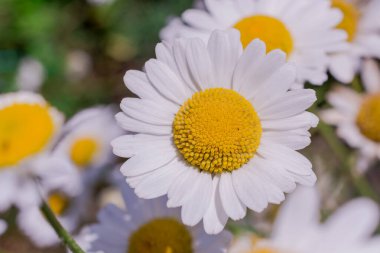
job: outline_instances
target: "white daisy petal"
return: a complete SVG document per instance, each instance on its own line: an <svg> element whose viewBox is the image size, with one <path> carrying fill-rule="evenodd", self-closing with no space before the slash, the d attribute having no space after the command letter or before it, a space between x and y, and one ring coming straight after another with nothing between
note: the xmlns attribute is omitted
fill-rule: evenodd
<svg viewBox="0 0 380 253"><path fill-rule="evenodd" d="M236 194L233 184L231 174L225 173L223 173L220 177L219 187L219 191L221 202L226 213L226 214L234 220L238 220L243 218L246 214L246 206L241 202Z"/></svg>
<svg viewBox="0 0 380 253"><path fill-rule="evenodd" d="M167 98L176 103L180 105L189 97L191 96L191 93L187 86L178 78L168 66L161 62L153 59L150 59L145 65L146 72L149 79L155 87L158 90Z"/></svg>
<svg viewBox="0 0 380 253"><path fill-rule="evenodd" d="M135 176L143 174L154 170L163 166L167 164L175 158L176 154L174 149L171 144L167 144L169 145L163 146L159 149L153 148L145 148L144 152L139 153L131 158L123 164L121 168L121 172L126 176Z"/></svg>
<svg viewBox="0 0 380 253"><path fill-rule="evenodd" d="M214 78L214 74L211 60L209 54L205 45L201 40L197 39L191 39L186 49L186 55L189 69L194 79L198 86L204 89L215 87L216 84Z"/></svg>
<svg viewBox="0 0 380 253"><path fill-rule="evenodd" d="M212 196L209 207L205 214L203 222L206 233L211 234L217 234L221 231L222 231L228 219L228 216L224 210L222 206L221 200L218 191L220 191L218 188L220 187L219 182L220 178L218 177L214 177L212 183L213 190L212 192Z"/></svg>
<svg viewBox="0 0 380 253"><path fill-rule="evenodd" d="M229 33L218 32L214 32L209 41L208 49L214 68L216 83L219 87L230 88L232 83L232 76L235 69L236 64L242 52L242 46L240 42L240 36L238 32L232 29Z"/></svg>

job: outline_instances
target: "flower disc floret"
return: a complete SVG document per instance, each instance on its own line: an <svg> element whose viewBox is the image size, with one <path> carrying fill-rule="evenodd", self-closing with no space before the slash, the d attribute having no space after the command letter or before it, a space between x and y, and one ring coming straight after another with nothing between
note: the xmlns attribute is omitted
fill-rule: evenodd
<svg viewBox="0 0 380 253"><path fill-rule="evenodd" d="M241 167L249 161L254 155L259 146L262 130L259 117L251 103L238 93L232 90L221 88L213 88L195 93L191 98L184 103L176 115L173 124L174 142L179 151L187 162L203 171L210 173L214 173L230 172Z"/></svg>

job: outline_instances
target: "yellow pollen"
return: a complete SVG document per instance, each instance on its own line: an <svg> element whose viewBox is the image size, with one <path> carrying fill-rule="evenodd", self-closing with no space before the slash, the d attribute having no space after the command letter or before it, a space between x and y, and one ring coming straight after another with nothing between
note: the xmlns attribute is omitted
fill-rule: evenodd
<svg viewBox="0 0 380 253"><path fill-rule="evenodd" d="M193 253L192 244L192 239L191 235L186 227L181 223L171 218L158 218L151 221L143 225L139 228L130 236L129 240L129 244L128 248L127 253Z"/></svg>
<svg viewBox="0 0 380 253"><path fill-rule="evenodd" d="M341 22L337 27L338 28L343 30L346 31L348 36L347 41L352 42L355 38L356 34L360 17L360 14L357 7L353 4L349 3L345 0L333 0L332 2L332 6L336 8L340 9L343 14L343 18Z"/></svg>
<svg viewBox="0 0 380 253"><path fill-rule="evenodd" d="M95 157L98 150L98 144L96 140L92 138L82 138L78 139L72 144L71 149L71 158L73 162L77 165L81 167L85 167L91 165L92 162Z"/></svg>
<svg viewBox="0 0 380 253"><path fill-rule="evenodd" d="M380 93L372 95L370 95L366 98L365 98L359 110L356 120L356 122L362 134L367 137L367 138L376 142L380 142Z"/></svg>
<svg viewBox="0 0 380 253"><path fill-rule="evenodd" d="M48 106L35 104L14 104L1 109L0 110L0 168L15 165L22 160L39 152L48 144L54 132L54 122L50 114Z"/></svg>
<svg viewBox="0 0 380 253"><path fill-rule="evenodd" d="M50 196L48 199L48 203L54 214L58 215L59 216L63 214L69 205L69 199L65 196L63 194L57 193L55 193L51 195Z"/></svg>
<svg viewBox="0 0 380 253"><path fill-rule="evenodd" d="M232 90L221 88L213 88L196 93L182 105L175 117L173 124L173 134L174 142L179 151L187 162L203 171L210 173L217 174L224 172L229 172L238 169L249 161L254 155L259 146L262 132L260 120L251 103L238 93Z"/></svg>
<svg viewBox="0 0 380 253"><path fill-rule="evenodd" d="M281 21L273 17L268 16L264 15L257 15L248 17L242 19L233 26L240 31L241 35L241 41L244 47L248 46L253 39L259 39L265 42L268 53L269 52L275 49L280 49L289 55L293 50L294 45L292 36L285 24Z"/></svg>

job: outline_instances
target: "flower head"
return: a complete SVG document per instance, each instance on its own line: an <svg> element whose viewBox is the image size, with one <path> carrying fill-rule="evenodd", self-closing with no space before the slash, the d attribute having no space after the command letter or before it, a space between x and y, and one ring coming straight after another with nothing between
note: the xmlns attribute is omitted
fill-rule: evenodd
<svg viewBox="0 0 380 253"><path fill-rule="evenodd" d="M337 27L342 18L342 14L337 10L332 8L329 0L314 0L310 1L298 0L205 0L206 10L194 9L186 10L182 15L182 19L175 19L161 31L161 38L168 41L178 38L187 37L191 38L196 37L200 38L207 42L212 32L216 29L223 29L236 28L241 34L241 41L244 47L248 46L254 39L259 39L265 42L267 53L275 49L280 49L286 53L289 61L295 64L297 71L297 83L302 84L307 81L316 85L322 85L327 79L328 53L335 52L345 49L346 45L345 40L347 36L344 31L338 30Z"/></svg>
<svg viewBox="0 0 380 253"><path fill-rule="evenodd" d="M154 200L148 200L138 199L133 192L122 180L118 180L121 187L121 192L123 196L127 210L123 210L113 205L108 205L101 210L98 216L99 222L84 229L79 237L81 245L85 248L86 252L107 252L111 247L114 253L133 253L137 252L152 253L198 253L206 251L210 253L220 253L224 252L229 244L231 237L228 232L223 232L218 235L208 235L198 226L193 228L185 226L181 222L179 209L167 209L165 197Z"/></svg>
<svg viewBox="0 0 380 253"><path fill-rule="evenodd" d="M169 207L182 207L182 219L185 224L193 226L203 219L205 230L209 233L218 233L223 229L229 217L235 220L245 217L247 207L258 212L262 211L269 203L280 203L284 198L284 192L291 192L298 184L313 185L316 179L309 161L295 150L302 149L310 143L309 128L316 125L319 119L314 115L305 111L316 99L314 91L303 89L288 91L295 81L296 73L294 66L286 62L286 56L281 50L274 50L267 54L265 44L257 39L247 46L244 52L240 41L239 34L235 29L226 32L216 31L211 37L207 45L198 39L185 39L175 41L173 45L164 43L158 44L156 50L157 58L147 62L145 66L146 72L128 71L125 76L126 86L140 98L125 98L121 104L122 111L116 117L120 125L131 133L113 140L114 154L130 159L124 163L121 170L138 196L144 198L154 198L167 194Z"/></svg>

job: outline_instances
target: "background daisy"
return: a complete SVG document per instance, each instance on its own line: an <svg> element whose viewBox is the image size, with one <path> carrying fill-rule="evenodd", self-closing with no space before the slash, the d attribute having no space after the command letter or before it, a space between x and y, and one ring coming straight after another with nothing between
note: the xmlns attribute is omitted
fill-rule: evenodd
<svg viewBox="0 0 380 253"><path fill-rule="evenodd" d="M82 192L82 186L79 174L67 159L49 158L53 160L50 167L54 164L54 166L60 168L59 172L55 174L49 173L51 180L48 180L39 186L39 192L44 200L50 207L60 222L69 232L73 232L77 227L79 222L80 214L77 203L73 200ZM21 209L17 219L18 225L25 235L26 235L32 240L34 244L40 247L47 247L61 242L56 233L40 211L41 199L36 203ZM39 165L43 166L47 166L46 159ZM48 170L51 168L44 168Z"/></svg>
<svg viewBox="0 0 380 253"><path fill-rule="evenodd" d="M54 108L49 105L40 95L27 92L18 92L0 95L0 184L3 189L0 194L0 211L7 210L13 203L19 207L34 203L39 200L39 195L35 187L34 179L40 177L44 178L43 173L35 164L45 157L44 153L48 152L60 129L64 117ZM47 166L50 162L46 160L44 165ZM50 168L54 171L56 169Z"/></svg>
<svg viewBox="0 0 380 253"><path fill-rule="evenodd" d="M364 252L373 253L377 252L380 247L380 243L377 237L372 237L378 223L380 215L378 207L375 203L370 200L363 198L353 200L344 205L328 218L324 223L320 224L319 197L316 188L301 188L294 192L281 208L275 222L272 234L268 239L257 238L248 235L240 237L234 244L229 251L229 253L246 253L250 252L261 253L274 253L301 252L313 253ZM351 229L353 225L356 229Z"/></svg>
<svg viewBox="0 0 380 253"><path fill-rule="evenodd" d="M347 32L348 36L347 41L349 45L347 49L342 52L330 54L329 67L331 74L339 81L343 83L348 83L352 81L356 73L361 69L361 65L363 58L380 58L380 19L378 14L380 10L380 2L377 0L362 1L348 0L332 0L333 6L341 10L343 14L343 19L337 27Z"/></svg>
<svg viewBox="0 0 380 253"><path fill-rule="evenodd" d="M367 61L365 65L366 70L363 74L363 83L366 89L365 93L359 93L349 88L341 87L337 87L327 95L327 101L334 107L321 112L321 116L323 120L330 124L337 126L337 134L343 139L352 147L360 151L360 156L358 162L358 168L362 171L367 169L372 163L380 158L380 130L379 126L380 112L380 73L378 67L375 62Z"/></svg>
<svg viewBox="0 0 380 253"><path fill-rule="evenodd" d="M227 231L215 236L207 235L201 226L192 228L184 226L181 222L179 209L167 209L165 198L161 198L154 200L143 200L136 197L132 190L123 182L119 181L120 189L127 207L127 211L120 209L113 205L109 205L102 209L98 215L98 224L92 225L81 233L80 238L81 245L85 246L86 252L111 252L115 253L136 252L144 252L148 253L152 252L192 253L220 253L225 252L231 237Z"/></svg>
<svg viewBox="0 0 380 253"><path fill-rule="evenodd" d="M314 115L305 111L316 99L314 91L301 89L293 91L288 91L295 81L296 72L294 67L286 62L286 56L281 50L275 50L267 54L265 44L256 39L243 52L238 33L235 29L227 32L216 31L211 37L208 46L198 39L177 40L172 47L168 44L157 44L157 59L152 59L145 64L146 72L128 71L124 79L128 88L141 98L125 98L121 104L122 112L116 115L119 125L131 133L120 137L113 141L114 154L130 159L121 166L121 172L127 177L127 181L139 197L151 199L167 194L169 198L167 205L171 207L182 206L182 219L186 225L195 225L203 219L205 230L209 233L218 233L223 229L229 217L235 220L245 217L247 207L260 213L270 203L280 203L285 197L283 192L291 192L298 183L305 185L313 185L316 179L310 162L296 150L306 147L310 142L309 128L317 125L319 119Z"/></svg>
<svg viewBox="0 0 380 253"><path fill-rule="evenodd" d="M299 0L236 0L205 0L207 10L189 9L182 14L182 21L176 18L165 28L161 32L161 38L168 41L181 37L201 37L206 43L213 30L235 28L241 32L241 40L245 48L253 39L261 39L266 43L268 52L274 49L280 49L287 53L289 61L295 63L297 68L297 81L300 85L307 81L317 85L322 85L327 79L328 54L345 49L346 33L335 28L342 19L342 14L337 9L332 9L330 1L324 0L313 0L309 1Z"/></svg>

